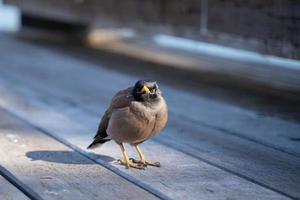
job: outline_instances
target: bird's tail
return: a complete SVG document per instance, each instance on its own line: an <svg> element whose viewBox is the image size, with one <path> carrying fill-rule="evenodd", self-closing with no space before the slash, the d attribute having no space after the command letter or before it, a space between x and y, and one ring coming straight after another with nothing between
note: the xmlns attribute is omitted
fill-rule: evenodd
<svg viewBox="0 0 300 200"><path fill-rule="evenodd" d="M101 145L108 141L112 140L111 139L105 138L99 139L95 138L93 142L86 148L88 149L92 149Z"/></svg>

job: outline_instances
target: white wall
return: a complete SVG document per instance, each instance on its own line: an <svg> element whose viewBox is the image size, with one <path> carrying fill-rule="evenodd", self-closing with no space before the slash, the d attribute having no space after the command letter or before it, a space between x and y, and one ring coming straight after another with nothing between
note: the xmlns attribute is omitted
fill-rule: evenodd
<svg viewBox="0 0 300 200"><path fill-rule="evenodd" d="M2 0L0 0L0 31L10 32L15 31L17 31L20 27L20 13L18 9L12 6L3 5Z"/></svg>

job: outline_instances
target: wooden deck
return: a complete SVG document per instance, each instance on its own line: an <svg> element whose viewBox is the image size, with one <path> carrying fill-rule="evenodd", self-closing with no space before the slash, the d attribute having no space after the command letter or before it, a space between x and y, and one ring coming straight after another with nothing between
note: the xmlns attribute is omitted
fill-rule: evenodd
<svg viewBox="0 0 300 200"><path fill-rule="evenodd" d="M299 143L300 123L268 115L261 115L259 112L227 104L163 83L161 87L169 104L170 118L166 129L159 136L141 145L148 159L159 160L162 165L161 169L149 167L145 170L126 169L115 161L121 156L118 146L112 142L106 144L94 151L85 150L95 132L101 115L107 106L112 95L118 90L134 83L140 77L119 72L84 60L59 53L45 47L32 44L11 37L0 35L0 175L0 199L265 199L300 199L300 147ZM128 152L132 157L137 156L132 148L128 146Z"/></svg>

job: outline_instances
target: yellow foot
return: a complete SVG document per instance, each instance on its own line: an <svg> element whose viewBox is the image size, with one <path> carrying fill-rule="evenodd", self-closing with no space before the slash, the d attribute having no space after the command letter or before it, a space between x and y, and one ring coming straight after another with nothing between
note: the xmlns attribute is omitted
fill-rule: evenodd
<svg viewBox="0 0 300 200"><path fill-rule="evenodd" d="M145 166L141 165L142 164L131 162L133 161L126 162L120 159L119 158L118 162L123 165L124 165L128 168L144 169L145 169Z"/></svg>
<svg viewBox="0 0 300 200"><path fill-rule="evenodd" d="M160 162L148 161L147 160L141 161L136 160L133 158L128 159L133 162L132 163L138 164L146 167L149 165L152 166L158 167L162 166L160 164Z"/></svg>

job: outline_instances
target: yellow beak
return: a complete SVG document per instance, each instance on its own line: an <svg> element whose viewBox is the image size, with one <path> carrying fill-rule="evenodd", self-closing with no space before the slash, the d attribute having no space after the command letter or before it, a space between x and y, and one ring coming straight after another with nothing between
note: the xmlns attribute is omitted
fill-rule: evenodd
<svg viewBox="0 0 300 200"><path fill-rule="evenodd" d="M142 90L141 91L141 92L145 92L146 94L150 93L150 91L148 87L147 86L143 86Z"/></svg>

